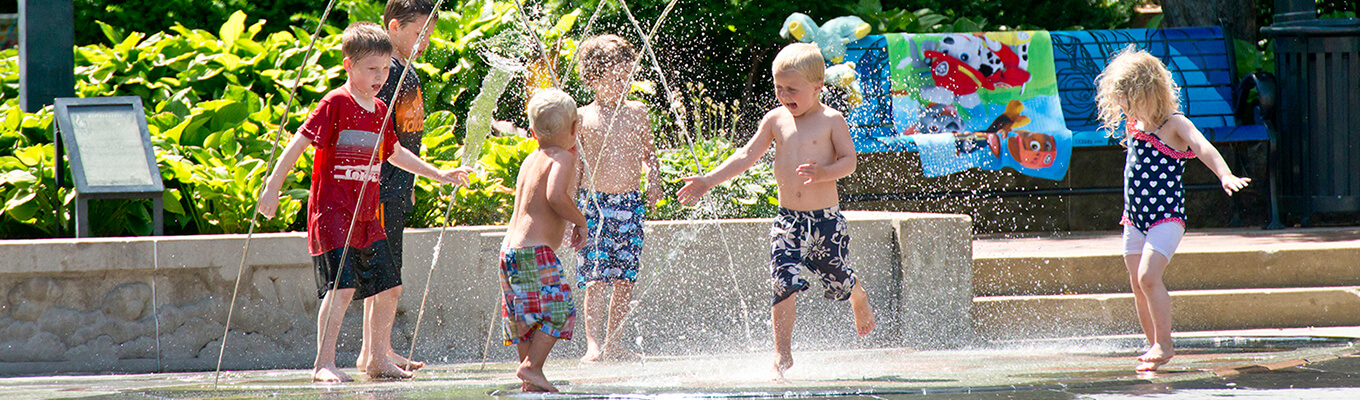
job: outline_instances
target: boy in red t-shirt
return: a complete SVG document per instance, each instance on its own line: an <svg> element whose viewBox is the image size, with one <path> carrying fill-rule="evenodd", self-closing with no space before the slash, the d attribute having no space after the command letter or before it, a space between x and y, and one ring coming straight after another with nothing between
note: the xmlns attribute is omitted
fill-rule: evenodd
<svg viewBox="0 0 1360 400"><path fill-rule="evenodd" d="M341 382L353 380L335 366L335 350L341 321L350 300L374 297L375 302L395 307L399 294L400 270L393 267L379 204L379 173L383 160L416 174L446 183L465 184L469 169L439 170L401 146L395 146L398 140L390 122L384 123L388 107L375 97L387 78L393 47L386 33L377 24L360 22L347 27L342 36L343 65L349 75L345 84L327 94L287 146L269 178L259 201L259 213L272 218L279 201L279 192L286 176L303 151L310 146L316 147L308 210L307 237L316 272L319 299L317 356L314 365L313 380L319 382ZM365 345L377 355L391 352L390 336L394 315L385 313L366 313L364 319ZM372 357L364 370L370 377L409 378L413 375L386 357Z"/></svg>

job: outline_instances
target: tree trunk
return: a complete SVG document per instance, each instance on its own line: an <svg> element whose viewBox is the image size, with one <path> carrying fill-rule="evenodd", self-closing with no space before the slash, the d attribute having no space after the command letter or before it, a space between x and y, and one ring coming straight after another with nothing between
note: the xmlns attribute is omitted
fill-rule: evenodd
<svg viewBox="0 0 1360 400"><path fill-rule="evenodd" d="M1257 0L1162 0L1163 16L1162 27L1220 26L1230 38L1255 42L1260 38L1256 18L1258 10Z"/></svg>

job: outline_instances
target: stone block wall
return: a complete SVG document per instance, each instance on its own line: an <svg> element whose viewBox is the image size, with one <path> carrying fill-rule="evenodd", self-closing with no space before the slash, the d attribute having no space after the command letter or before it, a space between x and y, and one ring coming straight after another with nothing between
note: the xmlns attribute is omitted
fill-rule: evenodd
<svg viewBox="0 0 1360 400"><path fill-rule="evenodd" d="M317 293L303 233L253 235L241 270L246 244L244 235L143 238L108 238L0 241L0 343L0 376L82 372L137 372L215 370L233 294L237 293L222 369L309 368L315 353ZM971 343L971 219L961 215L847 212L851 237L850 262L867 289L877 315L878 329L866 339L855 336L848 304L822 299L820 283L812 276L813 288L797 296L799 317L794 339L795 350L879 347L952 347ZM769 219L655 222L647 225L643 268L634 293L634 311L621 335L634 349L652 355L770 351ZM513 348L501 345L500 298L496 260L503 227L462 227L439 229L407 230L404 260L404 285L393 335L394 346L405 355L416 337L415 358L437 362L513 359ZM338 361L351 367L360 347L362 302L352 303L342 326ZM576 338L558 344L553 357L580 357L586 337L578 319ZM574 254L564 251L559 256L574 282ZM581 319L584 289L575 289Z"/></svg>

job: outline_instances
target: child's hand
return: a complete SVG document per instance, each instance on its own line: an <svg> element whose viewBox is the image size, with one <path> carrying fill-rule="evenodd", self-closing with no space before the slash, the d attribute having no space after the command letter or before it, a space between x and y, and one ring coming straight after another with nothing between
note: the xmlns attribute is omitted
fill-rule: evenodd
<svg viewBox="0 0 1360 400"><path fill-rule="evenodd" d="M664 194L660 189L654 189L649 187L645 192L649 206L655 207L658 202L663 198Z"/></svg>
<svg viewBox="0 0 1360 400"><path fill-rule="evenodd" d="M818 176L822 174L822 168L814 161L809 159L807 162L798 166L796 172L801 176L807 178L803 185L813 184L816 181Z"/></svg>
<svg viewBox="0 0 1360 400"><path fill-rule="evenodd" d="M1230 196L1234 193L1246 187L1251 180L1250 178L1242 177L1238 177L1230 174L1221 178L1221 185L1225 192Z"/></svg>
<svg viewBox="0 0 1360 400"><path fill-rule="evenodd" d="M496 120L491 125L492 129L500 135L523 136L528 137L527 131L514 125L514 124L508 121L500 120Z"/></svg>
<svg viewBox="0 0 1360 400"><path fill-rule="evenodd" d="M258 210L260 214L267 218L273 218L275 214L280 201L278 191L270 188L267 185L261 194L258 203Z"/></svg>
<svg viewBox="0 0 1360 400"><path fill-rule="evenodd" d="M677 200L686 205L693 205L713 187L704 176L690 176L681 179L687 183L682 188L677 191Z"/></svg>
<svg viewBox="0 0 1360 400"><path fill-rule="evenodd" d="M570 247L578 251L584 247L588 233L586 225L574 225L571 230L570 241Z"/></svg>
<svg viewBox="0 0 1360 400"><path fill-rule="evenodd" d="M472 169L468 167L459 167L457 168L449 169L440 171L438 175L439 181L445 183L449 183L457 185L466 185L468 182L468 176Z"/></svg>

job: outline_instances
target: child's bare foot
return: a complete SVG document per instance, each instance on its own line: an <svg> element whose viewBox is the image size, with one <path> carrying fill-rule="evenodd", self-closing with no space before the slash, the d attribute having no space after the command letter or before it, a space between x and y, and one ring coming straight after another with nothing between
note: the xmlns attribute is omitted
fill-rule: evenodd
<svg viewBox="0 0 1360 400"><path fill-rule="evenodd" d="M640 362L643 358L641 354L623 348L607 349L600 358L600 360L610 362Z"/></svg>
<svg viewBox="0 0 1360 400"><path fill-rule="evenodd" d="M422 368L427 365L423 362L419 361L412 361L393 352L388 354L388 360L400 368L407 371L413 372ZM370 362L369 358L366 354L362 354L356 362L356 366L359 372L363 373L367 373L367 366Z"/></svg>
<svg viewBox="0 0 1360 400"><path fill-rule="evenodd" d="M875 321L872 308L868 302L867 294L861 286L857 283L850 296L850 301L855 320L855 324L858 335L862 337L866 336L871 333L875 325Z"/></svg>
<svg viewBox="0 0 1360 400"><path fill-rule="evenodd" d="M776 375L775 380L781 382L786 381L785 375L784 375L787 370L792 367L793 363L792 357L788 357L780 356L773 365L773 368Z"/></svg>
<svg viewBox="0 0 1360 400"><path fill-rule="evenodd" d="M526 366L521 365L517 372L517 377L524 381L525 392L545 392L556 393L560 391L548 381L541 371L536 371L532 370Z"/></svg>
<svg viewBox="0 0 1360 400"><path fill-rule="evenodd" d="M412 361L393 352L388 354L389 361L406 371L413 372L422 368L427 365L423 362L419 361Z"/></svg>
<svg viewBox="0 0 1360 400"><path fill-rule="evenodd" d="M413 373L403 369L389 360L385 358L380 361L371 361L365 370L368 376L375 379L409 379L413 377Z"/></svg>
<svg viewBox="0 0 1360 400"><path fill-rule="evenodd" d="M1147 372L1156 371L1160 366L1168 363L1174 356L1174 350L1169 348L1164 348L1161 346L1153 346L1149 351L1137 358L1140 363L1135 370L1139 372Z"/></svg>
<svg viewBox="0 0 1360 400"><path fill-rule="evenodd" d="M1161 360L1142 362L1136 366L1135 371L1140 372L1153 372L1157 371L1159 367L1169 362L1169 359L1165 359Z"/></svg>
<svg viewBox="0 0 1360 400"><path fill-rule="evenodd" d="M600 350L596 349L588 349L581 359L581 362L586 363L593 363L601 360L603 354Z"/></svg>
<svg viewBox="0 0 1360 400"><path fill-rule="evenodd" d="M350 382L354 380L346 374L340 371L335 365L331 364L323 367L314 368L313 377L313 382L320 383L333 383Z"/></svg>
<svg viewBox="0 0 1360 400"><path fill-rule="evenodd" d="M1145 353L1137 357L1136 359L1141 362L1158 362L1165 363L1174 357L1174 350L1172 349L1154 345Z"/></svg>

